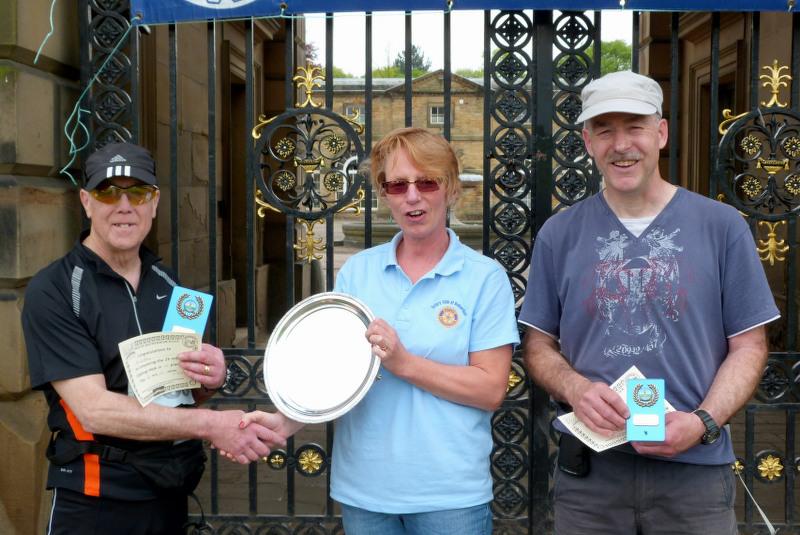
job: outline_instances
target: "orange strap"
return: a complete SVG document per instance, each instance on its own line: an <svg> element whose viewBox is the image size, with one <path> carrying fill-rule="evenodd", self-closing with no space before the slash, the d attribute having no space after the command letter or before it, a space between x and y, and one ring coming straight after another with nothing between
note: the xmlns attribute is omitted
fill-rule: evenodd
<svg viewBox="0 0 800 535"><path fill-rule="evenodd" d="M84 456L84 495L100 497L100 462L98 454L90 454L86 453ZM65 412L69 424L76 439L80 441L94 441L93 434L85 430L71 409L62 398L59 402Z"/></svg>

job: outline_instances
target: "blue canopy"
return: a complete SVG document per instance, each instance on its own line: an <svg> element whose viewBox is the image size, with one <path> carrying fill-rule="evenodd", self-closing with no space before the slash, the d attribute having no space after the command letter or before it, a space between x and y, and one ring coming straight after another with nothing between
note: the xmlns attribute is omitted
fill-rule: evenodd
<svg viewBox="0 0 800 535"><path fill-rule="evenodd" d="M263 17L309 13L385 11L443 11L448 9L447 0L289 0L283 2L278 0L131 0L132 14L141 16L137 23L146 24L232 18ZM625 0L624 9L642 11L787 11L794 0ZM531 9L558 10L608 10L621 9L619 0L454 0L450 9L462 10L508 9L513 10Z"/></svg>

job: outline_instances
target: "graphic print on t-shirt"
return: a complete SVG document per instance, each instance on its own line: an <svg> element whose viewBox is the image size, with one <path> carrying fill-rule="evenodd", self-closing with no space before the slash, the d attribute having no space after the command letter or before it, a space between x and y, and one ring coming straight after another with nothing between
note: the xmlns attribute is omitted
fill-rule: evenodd
<svg viewBox="0 0 800 535"><path fill-rule="evenodd" d="M666 339L666 334L659 321L679 321L678 303L680 290L679 254L684 249L672 240L680 233L680 228L668 232L658 227L652 227L639 239L633 240L627 235L617 230L612 230L607 237L596 237L599 262L595 265L594 284L594 305L600 318L606 325L602 354L611 358L647 355L660 355Z"/></svg>

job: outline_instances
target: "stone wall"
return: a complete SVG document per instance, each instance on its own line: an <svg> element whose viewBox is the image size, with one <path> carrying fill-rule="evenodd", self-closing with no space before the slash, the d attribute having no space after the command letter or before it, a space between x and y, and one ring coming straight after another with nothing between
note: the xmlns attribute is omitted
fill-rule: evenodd
<svg viewBox="0 0 800 535"><path fill-rule="evenodd" d="M0 335L4 348L0 361L0 469L0 532L8 535L42 533L47 522L50 494L45 489L46 464L44 453L49 436L46 425L47 405L42 394L31 390L20 318L27 281L40 269L66 252L75 240L80 227L80 215L77 189L64 178L57 176L57 169L66 159L62 128L78 89L78 34L75 8L69 3L57 3L54 17L58 23L40 61L34 65L33 59L41 38L48 32L49 2L32 2L24 0L4 0L0 6Z"/></svg>

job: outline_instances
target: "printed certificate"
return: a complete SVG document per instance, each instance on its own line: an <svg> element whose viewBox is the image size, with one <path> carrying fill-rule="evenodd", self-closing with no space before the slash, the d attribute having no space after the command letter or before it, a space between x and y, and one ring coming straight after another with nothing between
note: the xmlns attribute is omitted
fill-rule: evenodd
<svg viewBox="0 0 800 535"><path fill-rule="evenodd" d="M183 352L199 350L201 343L201 336L195 333L179 332L155 332L128 339L119 343L120 353L131 389L142 406L148 405L155 397L168 393L186 389L199 388L202 384L187 377L179 365L177 355Z"/></svg>
<svg viewBox="0 0 800 535"><path fill-rule="evenodd" d="M573 411L557 417L567 429L576 437L595 451L600 452L618 446L627 442L626 429L621 430L608 437L595 433L579 420ZM632 366L609 387L620 396L623 401L627 401L627 396L626 387L628 379L646 379L641 372L636 366ZM668 413L676 410L667 400L664 400L665 412Z"/></svg>

